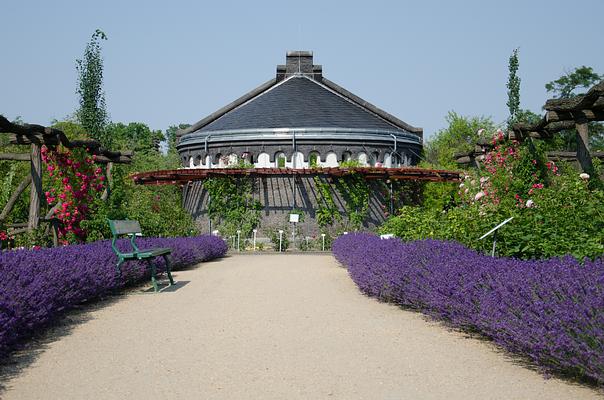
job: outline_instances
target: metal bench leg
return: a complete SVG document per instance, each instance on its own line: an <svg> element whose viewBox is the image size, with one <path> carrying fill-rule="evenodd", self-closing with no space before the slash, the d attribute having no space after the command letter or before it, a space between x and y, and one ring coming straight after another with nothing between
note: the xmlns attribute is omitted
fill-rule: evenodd
<svg viewBox="0 0 604 400"><path fill-rule="evenodd" d="M121 265L123 264L124 260L121 258L120 257L116 266L118 276L121 280L122 275L121 272Z"/></svg>
<svg viewBox="0 0 604 400"><path fill-rule="evenodd" d="M170 282L170 285L174 285L175 284L171 273L171 269L172 265L171 258L169 255L164 255L163 257L165 261L166 265L166 272Z"/></svg>
<svg viewBox="0 0 604 400"><path fill-rule="evenodd" d="M150 260L146 261L148 262L151 270L151 279L153 287L155 292L158 292L159 290L156 279L156 267L154 263Z"/></svg>

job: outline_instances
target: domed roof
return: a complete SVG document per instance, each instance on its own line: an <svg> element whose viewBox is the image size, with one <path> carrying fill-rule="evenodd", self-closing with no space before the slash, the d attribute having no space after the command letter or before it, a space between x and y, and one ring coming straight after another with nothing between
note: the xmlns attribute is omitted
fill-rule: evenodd
<svg viewBox="0 0 604 400"><path fill-rule="evenodd" d="M278 65L276 77L208 116L188 128L177 133L178 138L189 141L195 137L205 137L211 132L248 132L281 129L312 129L316 131L335 129L343 131L377 131L412 136L419 142L423 134L423 130L412 126L356 96L322 76L322 66L313 64L313 52L295 51L287 52L286 65Z"/></svg>
<svg viewBox="0 0 604 400"><path fill-rule="evenodd" d="M399 130L400 128L348 100L315 81L303 75L294 75L277 84L268 90L201 128L199 132L248 129L287 128L341 128L364 129Z"/></svg>

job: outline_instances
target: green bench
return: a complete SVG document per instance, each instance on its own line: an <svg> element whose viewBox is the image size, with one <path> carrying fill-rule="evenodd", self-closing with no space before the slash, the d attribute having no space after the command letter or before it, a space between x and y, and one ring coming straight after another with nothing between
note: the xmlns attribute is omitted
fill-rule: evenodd
<svg viewBox="0 0 604 400"><path fill-rule="evenodd" d="M163 257L166 263L166 271L171 285L175 285L171 273L171 267L172 265L170 256L172 250L169 248L163 248L139 249L135 241L135 237L141 234L141 229L138 221L130 220L108 220L111 231L113 236L111 245L114 252L118 258L118 262L116 266L118 272L121 276L121 266L125 261L132 260L143 260L147 262L151 271L151 280L155 293L159 291L156 279L156 267L152 260L157 257ZM121 235L128 235L130 238L130 243L132 248L132 252L122 252L117 248L116 241Z"/></svg>

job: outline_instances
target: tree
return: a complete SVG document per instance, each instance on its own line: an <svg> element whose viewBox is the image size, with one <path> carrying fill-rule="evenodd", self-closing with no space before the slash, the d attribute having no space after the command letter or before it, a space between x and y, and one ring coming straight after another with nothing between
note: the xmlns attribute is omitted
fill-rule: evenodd
<svg viewBox="0 0 604 400"><path fill-rule="evenodd" d="M101 49L100 40L107 40L106 34L97 28L90 41L86 46L83 58L76 60L76 68L78 72L78 86L76 91L79 96L80 109L75 113L78 120L91 137L99 141L105 148L111 148L111 138L107 133L105 129L108 119L108 115L106 110L105 97L102 85L103 81L103 61L101 55Z"/></svg>
<svg viewBox="0 0 604 400"><path fill-rule="evenodd" d="M520 110L520 79L517 75L519 65L518 56L518 47L513 52L509 59L508 70L509 68L509 74L507 86L508 90L508 99L507 104L510 115L508 120L510 124L515 121Z"/></svg>
<svg viewBox="0 0 604 400"><path fill-rule="evenodd" d="M111 137L112 145L115 150L131 150L137 153L144 152L156 154L159 150L159 145L164 136L160 130L152 130L144 123L133 122L126 124L120 122L108 124L105 129L106 134Z"/></svg>
<svg viewBox="0 0 604 400"><path fill-rule="evenodd" d="M594 72L592 67L582 66L575 68L574 71L566 73L558 79L550 82L545 85L546 90L551 93L556 98L571 98L582 94L576 92L580 89L587 89L604 79L604 75L600 75ZM552 150L561 150L576 151L576 132L573 128L559 132L550 144ZM589 129L590 134L589 143L591 151L597 151L604 150L604 124L596 122L589 122Z"/></svg>
<svg viewBox="0 0 604 400"><path fill-rule="evenodd" d="M546 90L551 93L557 98L570 98L578 95L575 91L580 88L588 88L599 82L600 80L604 79L604 75L599 75L593 71L592 67L581 66L576 68L573 72L568 72L556 80L550 82L545 85Z"/></svg>
<svg viewBox="0 0 604 400"><path fill-rule="evenodd" d="M495 126L493 122L490 118L482 117L463 117L452 111L447 114L446 120L449 126L447 128L439 130L426 144L425 149L426 160L431 164L438 167L447 168L456 168L458 167L454 160L454 153L468 151L474 148L477 141L480 137L479 131L487 135L492 135L495 131Z"/></svg>
<svg viewBox="0 0 604 400"><path fill-rule="evenodd" d="M165 139L167 143L168 153L176 153L176 137L177 131L186 129L190 127L190 124L181 124L177 125L171 125L165 132Z"/></svg>

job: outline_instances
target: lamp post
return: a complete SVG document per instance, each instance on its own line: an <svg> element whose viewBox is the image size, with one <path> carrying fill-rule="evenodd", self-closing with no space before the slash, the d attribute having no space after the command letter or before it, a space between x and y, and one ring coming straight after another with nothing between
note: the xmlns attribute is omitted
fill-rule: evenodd
<svg viewBox="0 0 604 400"><path fill-rule="evenodd" d="M322 238L322 251L325 251L325 238L326 234L324 233L321 234Z"/></svg>
<svg viewBox="0 0 604 400"><path fill-rule="evenodd" d="M240 238L241 230L237 230L237 250L240 251Z"/></svg>

